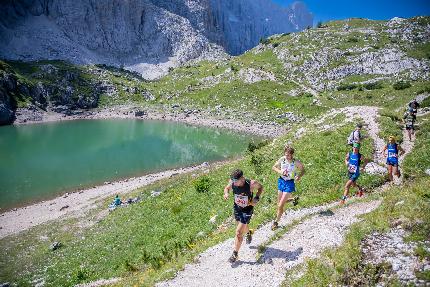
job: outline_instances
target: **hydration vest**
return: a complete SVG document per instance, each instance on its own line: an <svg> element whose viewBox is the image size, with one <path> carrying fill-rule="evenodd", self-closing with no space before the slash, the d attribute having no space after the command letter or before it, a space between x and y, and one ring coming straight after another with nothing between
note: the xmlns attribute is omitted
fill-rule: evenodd
<svg viewBox="0 0 430 287"><path fill-rule="evenodd" d="M253 194L251 191L251 184L249 179L246 179L244 185L242 186L235 186L232 182L232 188L234 196L234 205L241 208L245 208L249 205L252 200L253 196Z"/></svg>
<svg viewBox="0 0 430 287"><path fill-rule="evenodd" d="M348 168L348 172L351 173L359 174L359 168L361 160L361 153L355 154L352 152L350 152L349 155L349 161Z"/></svg>

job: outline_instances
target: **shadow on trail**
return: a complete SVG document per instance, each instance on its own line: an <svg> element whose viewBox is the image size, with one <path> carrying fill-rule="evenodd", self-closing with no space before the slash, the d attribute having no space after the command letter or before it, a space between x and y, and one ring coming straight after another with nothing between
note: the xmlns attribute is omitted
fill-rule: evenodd
<svg viewBox="0 0 430 287"><path fill-rule="evenodd" d="M278 258L283 259L287 262L289 261L293 261L297 260L300 255L303 251L303 250L302 246L293 251L287 251L274 248L270 247L268 247L265 252L260 261L263 263L272 264L273 259Z"/></svg>
<svg viewBox="0 0 430 287"><path fill-rule="evenodd" d="M327 210L321 211L318 213L320 216L333 216L334 214L332 210L328 209Z"/></svg>

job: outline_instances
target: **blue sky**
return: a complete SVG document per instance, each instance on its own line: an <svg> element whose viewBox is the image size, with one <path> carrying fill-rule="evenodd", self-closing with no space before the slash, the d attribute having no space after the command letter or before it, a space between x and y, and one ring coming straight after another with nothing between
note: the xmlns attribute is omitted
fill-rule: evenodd
<svg viewBox="0 0 430 287"><path fill-rule="evenodd" d="M409 0L405 1L395 0L390 1L388 0L356 0L352 1L332 0L303 0L302 2L306 3L309 9L314 15L314 22L331 20L336 19L342 19L354 17L369 18L369 19L378 20L390 19L396 16L399 17L411 17L421 15L430 15L430 0ZM275 2L283 6L287 6L294 2L293 0L272 0Z"/></svg>

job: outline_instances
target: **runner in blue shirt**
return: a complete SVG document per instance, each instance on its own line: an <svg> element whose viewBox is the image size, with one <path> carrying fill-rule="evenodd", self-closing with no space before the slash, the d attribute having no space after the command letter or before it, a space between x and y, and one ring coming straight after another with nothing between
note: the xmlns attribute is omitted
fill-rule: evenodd
<svg viewBox="0 0 430 287"><path fill-rule="evenodd" d="M401 156L404 152L400 145L398 145L394 136L390 136L389 139L388 144L384 147L383 152L384 155L386 150L387 152L387 159L386 163L388 168L388 172L389 180L392 181L393 179L393 172L398 177L400 177L400 171L398 166L398 162L399 152Z"/></svg>
<svg viewBox="0 0 430 287"><path fill-rule="evenodd" d="M360 175L360 168L361 164L363 169L370 160L363 158L359 151L360 147L360 143L354 143L352 152L349 152L346 154L345 163L348 169L348 180L346 184L344 189L344 193L341 200L341 204L345 203L346 200L349 194L349 190L351 186L355 187L359 190L358 193L359 196L363 196L363 190L356 182Z"/></svg>

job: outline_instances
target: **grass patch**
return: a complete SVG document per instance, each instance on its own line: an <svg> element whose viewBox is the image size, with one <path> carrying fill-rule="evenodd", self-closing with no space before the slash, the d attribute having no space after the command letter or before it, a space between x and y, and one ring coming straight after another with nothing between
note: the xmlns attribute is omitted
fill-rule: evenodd
<svg viewBox="0 0 430 287"><path fill-rule="evenodd" d="M418 117L419 129L416 133L417 139L415 140L414 147L413 151L408 155L406 157L404 161L404 171L405 177L416 178L422 176L426 176L425 170L430 169L430 116L428 115L424 117Z"/></svg>
<svg viewBox="0 0 430 287"><path fill-rule="evenodd" d="M400 113L397 113L387 109L383 109L380 113L380 118L379 116L378 121L380 128L379 137L383 139L384 141L388 142L388 136L394 135L398 143L403 143L403 135L402 133L403 125L401 121L401 117Z"/></svg>

